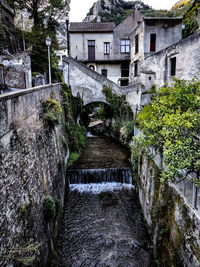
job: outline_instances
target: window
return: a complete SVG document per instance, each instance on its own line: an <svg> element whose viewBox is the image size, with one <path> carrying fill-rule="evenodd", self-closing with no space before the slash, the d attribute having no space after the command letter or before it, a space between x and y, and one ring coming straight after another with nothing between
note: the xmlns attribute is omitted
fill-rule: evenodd
<svg viewBox="0 0 200 267"><path fill-rule="evenodd" d="M102 69L101 72L102 75L106 77L107 77L107 69Z"/></svg>
<svg viewBox="0 0 200 267"><path fill-rule="evenodd" d="M126 63L122 64L121 65L121 77L129 77L129 64L124 64Z"/></svg>
<svg viewBox="0 0 200 267"><path fill-rule="evenodd" d="M95 40L88 40L88 60L91 61L95 60Z"/></svg>
<svg viewBox="0 0 200 267"><path fill-rule="evenodd" d="M93 40L89 40L88 43L88 47L94 47L95 45L95 41Z"/></svg>
<svg viewBox="0 0 200 267"><path fill-rule="evenodd" d="M108 42L104 42L104 55L109 55L110 53L110 43Z"/></svg>
<svg viewBox="0 0 200 267"><path fill-rule="evenodd" d="M137 77L138 75L138 62L137 60L134 64L134 77Z"/></svg>
<svg viewBox="0 0 200 267"><path fill-rule="evenodd" d="M120 48L121 53L130 53L130 40L124 40L126 39L122 40L121 41L121 50Z"/></svg>
<svg viewBox="0 0 200 267"><path fill-rule="evenodd" d="M95 66L93 65L89 65L89 68L93 70L95 70Z"/></svg>
<svg viewBox="0 0 200 267"><path fill-rule="evenodd" d="M136 35L135 38L135 53L136 55L139 51L139 35Z"/></svg>
<svg viewBox="0 0 200 267"><path fill-rule="evenodd" d="M156 50L156 34L151 34L150 37L150 52L155 52Z"/></svg>
<svg viewBox="0 0 200 267"><path fill-rule="evenodd" d="M170 59L171 65L171 76L175 76L176 74L176 57Z"/></svg>

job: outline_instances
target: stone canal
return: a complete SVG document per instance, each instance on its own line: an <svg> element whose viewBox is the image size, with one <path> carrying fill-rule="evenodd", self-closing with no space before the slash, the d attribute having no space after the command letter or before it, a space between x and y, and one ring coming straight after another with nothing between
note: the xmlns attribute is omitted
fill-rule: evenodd
<svg viewBox="0 0 200 267"><path fill-rule="evenodd" d="M151 250L151 246L141 211L141 208L134 187L131 182L131 171L128 160L129 156L128 152L123 146L105 138L88 138L88 147L79 160L68 173L69 181L71 180L69 187L69 192L67 196L63 213L63 217L59 232L56 254L56 266L63 267L123 267L142 266L147 267L153 266L153 260ZM81 177L82 172L85 176ZM74 172L72 176L70 172ZM101 175L101 179L97 178ZM79 173L79 176L75 173Z"/></svg>

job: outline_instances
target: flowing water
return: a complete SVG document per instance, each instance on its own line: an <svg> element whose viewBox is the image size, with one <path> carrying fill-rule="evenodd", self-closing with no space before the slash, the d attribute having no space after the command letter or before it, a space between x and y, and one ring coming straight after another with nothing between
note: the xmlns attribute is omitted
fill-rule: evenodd
<svg viewBox="0 0 200 267"><path fill-rule="evenodd" d="M149 267L153 266L149 239L144 224L143 218L137 196L134 187L131 183L132 173L128 161L129 154L124 147L107 139L106 138L88 138L88 147L74 167L68 171L68 178L70 183L63 214L63 218L58 237L56 264L57 267L124 267L140 266Z"/></svg>

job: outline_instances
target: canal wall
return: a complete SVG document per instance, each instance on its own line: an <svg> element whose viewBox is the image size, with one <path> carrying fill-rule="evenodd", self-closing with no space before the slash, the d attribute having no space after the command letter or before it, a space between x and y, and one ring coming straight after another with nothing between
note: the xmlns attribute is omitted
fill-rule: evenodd
<svg viewBox="0 0 200 267"><path fill-rule="evenodd" d="M176 185L166 182L161 182L160 177L160 171L159 167L160 163L159 157L154 161L142 153L139 160L139 170L138 189L140 202L142 206L145 218L152 234L154 246L154 253L157 261L160 261L161 267L170 266L179 266L196 267L200 266L200 211L194 209L187 199L179 191Z"/></svg>
<svg viewBox="0 0 200 267"><path fill-rule="evenodd" d="M53 242L56 235L56 228L59 218L59 205L57 205L57 216L49 222L44 218L43 207L44 198L49 195L54 199L56 203L63 203L65 187L65 160L67 153L67 148L63 133L63 126L61 122L57 126L52 129L46 127L40 119L41 106L41 102L50 97L61 103L60 86L59 84L52 85L42 86L0 96L0 200L0 208L1 212L0 221L0 266L21 266L19 262L33 262L33 266L46 266L46 262L49 254L53 247Z"/></svg>

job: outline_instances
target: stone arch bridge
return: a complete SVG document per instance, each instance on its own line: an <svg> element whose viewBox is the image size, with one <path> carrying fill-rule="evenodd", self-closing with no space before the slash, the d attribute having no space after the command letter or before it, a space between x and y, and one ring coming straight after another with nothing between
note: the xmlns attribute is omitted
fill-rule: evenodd
<svg viewBox="0 0 200 267"><path fill-rule="evenodd" d="M113 92L119 95L124 94L128 96L128 91L131 90L127 87L121 87L116 84L110 80L91 69L79 61L74 59L70 57L64 58L64 66L63 75L65 83L71 86L72 92L74 96L80 95L83 100L84 104L85 105L89 104L93 102L102 102L106 103L105 95L103 94L102 89L104 85L108 85L112 87ZM127 96L127 100L129 103L130 98Z"/></svg>

